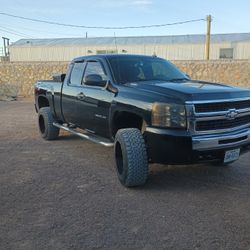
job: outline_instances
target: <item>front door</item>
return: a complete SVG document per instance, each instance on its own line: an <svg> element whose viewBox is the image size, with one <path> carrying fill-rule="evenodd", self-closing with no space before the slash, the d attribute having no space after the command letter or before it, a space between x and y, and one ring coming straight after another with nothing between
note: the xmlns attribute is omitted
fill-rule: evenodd
<svg viewBox="0 0 250 250"><path fill-rule="evenodd" d="M96 86L89 86L84 84L84 79L87 75L96 74L100 75L104 81L108 79L103 63L97 60L88 61L85 69L82 86L82 98L77 100L77 111L79 118L80 127L87 129L97 134L105 137L109 137L109 115L110 107L114 94L110 92L105 88Z"/></svg>

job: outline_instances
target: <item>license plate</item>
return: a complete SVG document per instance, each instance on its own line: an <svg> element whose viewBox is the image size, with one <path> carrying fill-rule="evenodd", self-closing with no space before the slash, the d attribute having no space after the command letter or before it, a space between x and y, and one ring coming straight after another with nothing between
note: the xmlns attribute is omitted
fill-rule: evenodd
<svg viewBox="0 0 250 250"><path fill-rule="evenodd" d="M238 159L240 154L240 149L233 149L235 150L230 150L225 152L224 161L224 163L226 163L234 161Z"/></svg>

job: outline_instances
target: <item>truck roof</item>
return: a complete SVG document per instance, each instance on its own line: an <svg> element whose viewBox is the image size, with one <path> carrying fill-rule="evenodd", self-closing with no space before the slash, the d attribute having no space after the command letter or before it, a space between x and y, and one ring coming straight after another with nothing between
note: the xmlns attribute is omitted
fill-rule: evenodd
<svg viewBox="0 0 250 250"><path fill-rule="evenodd" d="M88 59L99 58L104 58L108 59L111 58L115 58L132 57L144 57L144 58L146 57L151 58L155 57L154 55L150 56L146 55L132 54L96 54L98 55L94 55L84 56L78 57L73 59L72 62L81 61Z"/></svg>

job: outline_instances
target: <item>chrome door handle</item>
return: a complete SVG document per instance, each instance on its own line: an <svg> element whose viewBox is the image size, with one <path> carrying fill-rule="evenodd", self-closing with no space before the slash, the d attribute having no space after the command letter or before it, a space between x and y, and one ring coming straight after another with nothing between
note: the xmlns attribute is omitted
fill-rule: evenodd
<svg viewBox="0 0 250 250"><path fill-rule="evenodd" d="M85 98L85 96L83 92L79 92L81 93L77 94L77 99L81 99L80 100Z"/></svg>

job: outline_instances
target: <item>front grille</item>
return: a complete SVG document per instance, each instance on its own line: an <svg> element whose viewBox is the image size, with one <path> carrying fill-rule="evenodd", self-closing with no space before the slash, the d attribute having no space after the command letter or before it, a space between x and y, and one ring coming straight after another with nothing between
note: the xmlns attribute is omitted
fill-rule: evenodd
<svg viewBox="0 0 250 250"><path fill-rule="evenodd" d="M241 100L241 101L223 102L208 103L200 104L195 104L195 112L198 113L209 112L213 112L226 111L230 109L243 109L250 108L250 100Z"/></svg>
<svg viewBox="0 0 250 250"><path fill-rule="evenodd" d="M213 120L197 121L196 124L196 131L203 131L212 130L223 129L227 129L237 127L244 125L250 124L250 115L245 115L247 116L238 117L232 120L224 119L217 120Z"/></svg>

